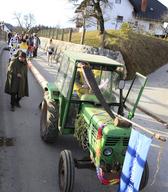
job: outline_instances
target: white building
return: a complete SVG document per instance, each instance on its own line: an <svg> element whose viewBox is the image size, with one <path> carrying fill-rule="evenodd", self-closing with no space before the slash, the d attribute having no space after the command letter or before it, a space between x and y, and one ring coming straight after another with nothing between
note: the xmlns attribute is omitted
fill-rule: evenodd
<svg viewBox="0 0 168 192"><path fill-rule="evenodd" d="M167 8L157 0L148 0L146 6L146 8L143 12L142 9L141 0L111 0L112 5L112 9L110 9L106 10L110 17L109 21L105 23L105 28L119 29L122 23L124 22L128 22L132 24L137 30L148 32L155 34L162 34L163 32L163 19L162 17L167 10ZM108 13L112 12L111 13L111 14Z"/></svg>
<svg viewBox="0 0 168 192"><path fill-rule="evenodd" d="M9 24L2 22L0 22L0 28L3 32L4 31L8 33L12 31L13 26Z"/></svg>
<svg viewBox="0 0 168 192"><path fill-rule="evenodd" d="M122 23L127 22L131 24L134 28L135 29L139 31L143 31L148 32L154 34L162 34L163 32L163 19L162 17L166 11L168 11L167 7L166 7L161 3L157 0L109 0L109 5L101 9L103 9L105 24L105 29L118 29L121 27ZM89 29L93 29L93 26L88 28ZM143 6L142 3L146 3Z"/></svg>

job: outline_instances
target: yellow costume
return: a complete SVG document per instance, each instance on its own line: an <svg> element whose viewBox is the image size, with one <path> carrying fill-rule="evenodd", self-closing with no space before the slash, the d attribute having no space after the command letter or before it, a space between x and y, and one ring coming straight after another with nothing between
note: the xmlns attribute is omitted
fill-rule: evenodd
<svg viewBox="0 0 168 192"><path fill-rule="evenodd" d="M89 88L86 83L83 76L81 69L78 69L77 74L76 80L74 84L73 92L76 92L79 97L80 97L84 94L88 94L89 92Z"/></svg>
<svg viewBox="0 0 168 192"><path fill-rule="evenodd" d="M73 92L77 92L75 93L80 97L85 94L87 94L91 93L91 89L90 88L87 84L84 78L81 68L78 68L76 79L75 83L74 84ZM93 71L95 78L100 76L101 71L99 70L93 70Z"/></svg>
<svg viewBox="0 0 168 192"><path fill-rule="evenodd" d="M19 49L26 53L27 53L28 47L27 42L21 42L19 46Z"/></svg>

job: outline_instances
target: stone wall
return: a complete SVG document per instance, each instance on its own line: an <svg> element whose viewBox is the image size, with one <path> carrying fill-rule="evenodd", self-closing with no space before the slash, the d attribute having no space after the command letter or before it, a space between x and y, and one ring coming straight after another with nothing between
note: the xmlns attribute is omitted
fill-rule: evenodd
<svg viewBox="0 0 168 192"><path fill-rule="evenodd" d="M115 60L125 65L125 63L123 59L123 57L120 51L114 51L107 49L100 48L94 47L89 46L85 45L76 44L64 41L56 40L53 39L53 42L55 45L54 60L55 58L56 62L60 62L59 61L64 51L67 50L78 52L80 52L92 54L101 55L106 56ZM48 38L40 37L41 44L41 48L45 50L46 50L46 47L49 41L49 39ZM125 78L126 76L126 68L125 70Z"/></svg>

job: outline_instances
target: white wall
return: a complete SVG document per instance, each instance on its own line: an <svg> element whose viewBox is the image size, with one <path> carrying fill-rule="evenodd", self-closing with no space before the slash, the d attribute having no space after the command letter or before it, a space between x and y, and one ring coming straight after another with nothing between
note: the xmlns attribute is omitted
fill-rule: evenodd
<svg viewBox="0 0 168 192"><path fill-rule="evenodd" d="M132 17L133 7L128 0L121 0L121 4L117 4L116 5L115 0L110 0L110 7L107 7L104 12L105 12L105 19L109 19L109 21L105 23L105 28L108 29L119 29L121 25L121 24L119 21L117 24L117 16L123 16L123 22L127 22L127 21L131 20Z"/></svg>
<svg viewBox="0 0 168 192"><path fill-rule="evenodd" d="M164 33L162 25L163 24L158 22L152 21L151 21L135 20L137 19L134 20L138 22L138 25L135 29L135 30L144 32L148 32L152 34L161 35ZM153 26L153 28L151 29L149 28L150 26L151 23Z"/></svg>
<svg viewBox="0 0 168 192"><path fill-rule="evenodd" d="M0 26L1 30L5 31L6 32L10 32L10 31L7 27L6 25L2 24Z"/></svg>
<svg viewBox="0 0 168 192"><path fill-rule="evenodd" d="M127 0L121 0L121 4L119 4L115 3L115 0L109 0L110 4L110 5L104 8L103 8L105 24L105 29L120 29L120 28L123 22L125 22L130 22L134 24L137 20L138 24L138 25L136 28L137 31L144 31L149 32L153 34L159 34L159 35L163 34L163 30L160 23L152 21L139 20L133 17L133 12L134 10L132 4ZM122 22L117 22L117 16L122 16L124 21ZM96 29L96 25L92 25L91 27L87 28L87 30L94 30ZM153 23L154 25L153 29L149 30L149 27L150 23Z"/></svg>
<svg viewBox="0 0 168 192"><path fill-rule="evenodd" d="M118 23L116 22L117 16L123 16L123 22L127 22L127 21L131 20L132 16L133 8L129 1L127 0L121 0L121 4L117 4L116 5L115 0L109 0L110 3L111 4L105 7L101 9L103 9L103 13L105 22L105 29L119 29L121 25L121 23ZM87 30L95 30L96 28L96 20L93 18L90 26L85 28L87 28ZM86 25L88 24L86 20Z"/></svg>
<svg viewBox="0 0 168 192"><path fill-rule="evenodd" d="M4 29L5 32L10 32L10 31L6 26L5 24Z"/></svg>

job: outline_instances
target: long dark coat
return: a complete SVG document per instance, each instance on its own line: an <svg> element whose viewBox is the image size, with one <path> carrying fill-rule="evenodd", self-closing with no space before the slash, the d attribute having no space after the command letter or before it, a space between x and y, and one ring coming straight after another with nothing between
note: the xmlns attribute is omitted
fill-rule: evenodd
<svg viewBox="0 0 168 192"><path fill-rule="evenodd" d="M21 62L18 58L14 58L10 63L8 67L6 83L5 84L5 93L12 95L10 94L14 93L18 93L19 98L20 97L29 96L28 83L28 79L27 74L28 68L27 61L23 62ZM19 73L21 74L21 78L17 77L18 72Z"/></svg>

